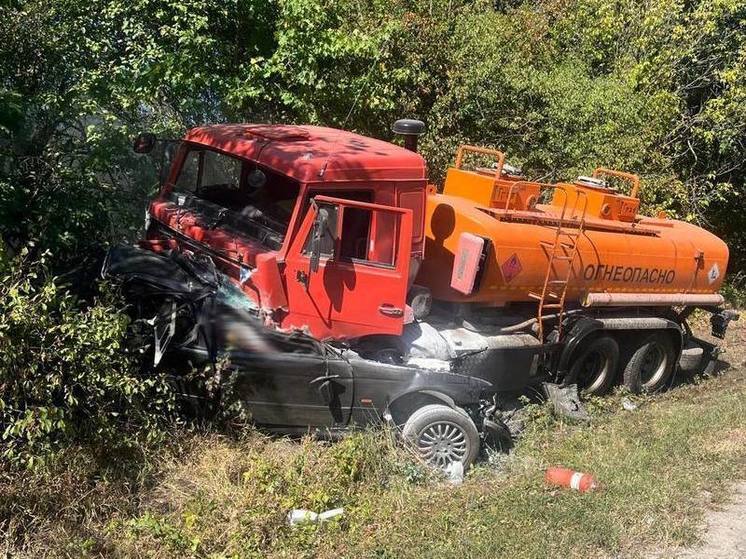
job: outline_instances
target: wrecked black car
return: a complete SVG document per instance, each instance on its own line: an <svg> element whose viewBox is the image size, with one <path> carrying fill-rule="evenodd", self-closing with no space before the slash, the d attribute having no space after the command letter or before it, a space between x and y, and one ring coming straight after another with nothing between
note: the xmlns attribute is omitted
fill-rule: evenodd
<svg viewBox="0 0 746 559"><path fill-rule="evenodd" d="M458 460L468 467L478 455L483 433L504 444L507 433L504 427L487 413L479 396L491 385L485 380L452 372L440 361L423 359L416 365L366 359L350 349L321 342L299 330L284 332L266 328L261 322L257 307L228 278L216 270L210 258L177 251L158 253L130 246L119 246L109 251L102 274L120 281L138 322L152 330L152 355L155 366L168 356L187 367L214 366L219 363L221 401L224 406L237 401L249 411L254 423L269 431L291 434L319 431L333 436L350 428L388 422L401 428L404 437L413 440L428 463L442 467Z"/></svg>

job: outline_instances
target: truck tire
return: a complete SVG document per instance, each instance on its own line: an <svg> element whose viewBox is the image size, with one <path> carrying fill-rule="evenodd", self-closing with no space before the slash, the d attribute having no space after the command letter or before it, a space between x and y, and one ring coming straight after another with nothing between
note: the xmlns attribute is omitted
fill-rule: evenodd
<svg viewBox="0 0 746 559"><path fill-rule="evenodd" d="M476 426L472 420L465 412L456 410L441 404L429 404L418 409L407 419L402 432L403 438L425 462L432 466L443 470L453 462L460 461L465 469L473 463L479 453L480 439Z"/></svg>
<svg viewBox="0 0 746 559"><path fill-rule="evenodd" d="M656 332L644 338L642 343L634 351L624 370L624 384L632 393L649 392L654 392L664 388L670 379L676 364L676 354L673 342L668 334L661 332Z"/></svg>
<svg viewBox="0 0 746 559"><path fill-rule="evenodd" d="M576 382L579 390L587 395L603 395L611 388L616 377L619 361L619 346L616 340L609 336L601 336L591 340L587 347L577 349L578 358L573 360L568 376Z"/></svg>

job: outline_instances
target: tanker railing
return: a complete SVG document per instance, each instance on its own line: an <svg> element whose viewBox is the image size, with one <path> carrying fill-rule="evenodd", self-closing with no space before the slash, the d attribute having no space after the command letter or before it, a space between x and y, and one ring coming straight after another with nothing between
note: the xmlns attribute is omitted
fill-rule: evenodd
<svg viewBox="0 0 746 559"><path fill-rule="evenodd" d="M632 186L628 197L635 198L639 197L640 182L639 175L615 170L601 167L597 167L592 173L592 177L597 178L608 176L614 177L629 182Z"/></svg>
<svg viewBox="0 0 746 559"><path fill-rule="evenodd" d="M464 157L467 153L471 153L483 155L490 155L496 157L495 180L501 178L506 156L503 152L495 149L469 145L460 145L457 151L454 166L456 169L461 169Z"/></svg>

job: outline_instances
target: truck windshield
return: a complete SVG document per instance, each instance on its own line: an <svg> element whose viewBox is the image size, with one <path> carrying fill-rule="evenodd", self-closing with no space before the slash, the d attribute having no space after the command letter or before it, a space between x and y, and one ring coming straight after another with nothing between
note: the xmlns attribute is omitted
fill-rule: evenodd
<svg viewBox="0 0 746 559"><path fill-rule="evenodd" d="M273 248L282 243L299 193L299 184L291 179L267 169L261 169L266 177L265 183L258 188L249 184L248 178L250 173L258 168L256 162L240 159L209 149L190 147L174 185L175 192L188 194L199 207L200 200L209 203L200 205L203 213L211 213L213 204L224 210L221 224L238 232L264 242Z"/></svg>

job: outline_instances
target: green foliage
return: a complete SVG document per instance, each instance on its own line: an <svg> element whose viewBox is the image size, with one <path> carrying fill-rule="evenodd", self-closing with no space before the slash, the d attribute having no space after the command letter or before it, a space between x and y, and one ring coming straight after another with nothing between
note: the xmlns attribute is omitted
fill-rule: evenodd
<svg viewBox="0 0 746 559"><path fill-rule="evenodd" d="M746 307L746 270L742 270L731 277L721 290L726 300L733 308L740 309Z"/></svg>
<svg viewBox="0 0 746 559"><path fill-rule="evenodd" d="M85 442L103 446L112 452L136 443L144 443L161 433L160 428L168 419L174 407L174 395L162 376L141 376L134 360L122 345L129 319L117 308L117 299L106 290L93 304L83 306L51 278L45 276L43 261L29 266L15 265L0 278L0 432L3 459L30 466L71 442Z"/></svg>
<svg viewBox="0 0 746 559"><path fill-rule="evenodd" d="M313 555L315 549L331 536L339 536L362 516L375 515L375 502L388 492L399 490L407 491L416 481L423 484L435 480L433 472L414 462L402 448L392 444L390 433L357 432L332 445L307 437L298 444L283 440L270 440L255 433L240 441L229 442L213 439L172 466L161 489L164 506L157 510L143 510L142 514L123 522L112 522L108 529L115 544L125 555L135 550L142 551L142 542L149 541L147 554L157 555L162 551L182 556L261 557L290 550L295 554ZM344 516L328 523L289 527L286 518L289 510L299 508L319 512L338 507L345 508Z"/></svg>
<svg viewBox="0 0 746 559"><path fill-rule="evenodd" d="M422 146L434 178L441 178L458 144L464 141L500 147L533 176L551 180L566 178L600 165L622 167L642 174L647 209L662 209L713 228L730 242L736 270L746 256L746 222L737 208L744 195L746 46L744 0L657 0L643 4L629 0L611 4L606 0L544 0L538 7L529 2L329 0L235 0L220 2L137 0L131 3L23 0L2 7L0 30L0 150L7 160L0 173L0 233L15 252L28 245L53 249L60 260L132 231L140 220L141 204L155 179L143 161L128 154L127 139L144 127L173 137L194 124L227 120L307 122L345 127L388 139L390 122L401 116L420 116L430 125Z"/></svg>

